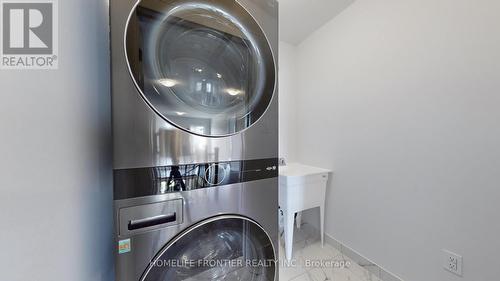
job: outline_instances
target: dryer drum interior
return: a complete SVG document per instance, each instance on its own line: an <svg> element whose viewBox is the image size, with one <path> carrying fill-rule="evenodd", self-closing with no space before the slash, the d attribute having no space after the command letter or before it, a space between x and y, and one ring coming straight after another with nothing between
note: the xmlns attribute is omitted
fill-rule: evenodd
<svg viewBox="0 0 500 281"><path fill-rule="evenodd" d="M142 0L134 7L127 24L125 39L125 51L130 73L141 96L156 113L176 127L194 134L213 137L233 135L246 129L259 120L265 112L271 101L275 88L275 65L271 48L263 31L255 20L237 1L231 0L211 1L207 0L187 1L174 1Z"/></svg>
<svg viewBox="0 0 500 281"><path fill-rule="evenodd" d="M270 238L263 228L255 222L247 218L239 216L219 216L199 223L189 228L180 234L165 246L150 264L140 281L156 281L205 280L250 280L261 281L274 280L276 272L275 252Z"/></svg>

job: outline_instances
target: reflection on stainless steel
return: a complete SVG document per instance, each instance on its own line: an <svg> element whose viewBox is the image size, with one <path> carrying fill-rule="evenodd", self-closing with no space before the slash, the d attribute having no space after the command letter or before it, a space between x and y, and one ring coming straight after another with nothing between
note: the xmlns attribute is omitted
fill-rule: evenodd
<svg viewBox="0 0 500 281"><path fill-rule="evenodd" d="M175 86L180 83L177 80L165 78L163 79L156 80L159 81L157 82L164 86L170 88Z"/></svg>
<svg viewBox="0 0 500 281"><path fill-rule="evenodd" d="M234 96L244 94L244 91L242 90L229 88L225 90L229 95Z"/></svg>

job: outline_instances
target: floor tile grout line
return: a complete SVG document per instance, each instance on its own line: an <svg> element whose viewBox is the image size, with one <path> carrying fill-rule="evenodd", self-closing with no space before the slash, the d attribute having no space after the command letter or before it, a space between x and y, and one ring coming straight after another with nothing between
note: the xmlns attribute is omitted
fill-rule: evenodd
<svg viewBox="0 0 500 281"><path fill-rule="evenodd" d="M356 280L354 281L368 281L373 280L380 281L381 269L377 266L379 272L379 276L375 273L360 265L351 258L345 253L344 245L340 243L336 243L332 244L327 240L325 244L326 247L320 247L325 250L330 259L340 258L341 256L342 260L348 261L360 269L351 267L345 268ZM318 243L319 235L303 234L307 231L305 225L301 225L301 229L294 229L294 231L304 231L301 234L301 239L294 241L294 253L299 256L295 257L301 260L305 258L299 255L300 253ZM298 280L299 277L305 277L311 281L317 281L317 279L313 271L316 269L320 270L323 279L319 281L332 280L325 271L325 267L320 267L316 268L301 268L306 272L299 272L295 275L293 275L282 281L289 281ZM300 249L296 249L295 245L302 244ZM280 240L280 250L284 250L281 243ZM332 249L324 249L329 247ZM337 280L341 281L345 280Z"/></svg>

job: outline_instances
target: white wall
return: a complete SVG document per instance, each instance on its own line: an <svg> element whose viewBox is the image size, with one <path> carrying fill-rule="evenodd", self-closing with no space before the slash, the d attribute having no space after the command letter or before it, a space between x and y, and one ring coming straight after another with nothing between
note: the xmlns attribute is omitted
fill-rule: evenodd
<svg viewBox="0 0 500 281"><path fill-rule="evenodd" d="M285 158L287 162L291 162L296 161L297 142L295 129L296 121L296 93L297 89L296 76L296 62L297 60L296 47L281 40L279 50L279 112L280 110L279 119L280 132L279 143L279 156Z"/></svg>
<svg viewBox="0 0 500 281"><path fill-rule="evenodd" d="M0 106L0 204L1 208L0 217L1 226L0 237L0 279L11 281L50 281L59 280L88 281L113 280L112 253L112 195L110 149L110 114L108 32L108 15L107 0L79 0L75 1L59 1L59 69L55 71L30 71L0 70L1 101Z"/></svg>
<svg viewBox="0 0 500 281"><path fill-rule="evenodd" d="M500 270L495 261L500 250L500 124L500 2L492 0L358 0L339 16L317 31L299 46L297 107L298 111L298 158L302 162L334 169L336 174L327 194L327 233L408 281L499 280ZM464 278L457 277L441 269L441 251L445 248L464 255Z"/></svg>

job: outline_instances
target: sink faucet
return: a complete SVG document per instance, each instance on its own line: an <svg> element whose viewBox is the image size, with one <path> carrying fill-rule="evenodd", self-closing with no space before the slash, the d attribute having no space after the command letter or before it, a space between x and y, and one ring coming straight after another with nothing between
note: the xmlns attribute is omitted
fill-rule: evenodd
<svg viewBox="0 0 500 281"><path fill-rule="evenodd" d="M286 166L286 163L285 158L279 158L279 166Z"/></svg>

